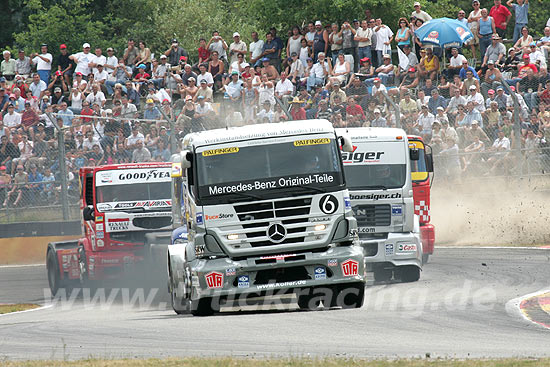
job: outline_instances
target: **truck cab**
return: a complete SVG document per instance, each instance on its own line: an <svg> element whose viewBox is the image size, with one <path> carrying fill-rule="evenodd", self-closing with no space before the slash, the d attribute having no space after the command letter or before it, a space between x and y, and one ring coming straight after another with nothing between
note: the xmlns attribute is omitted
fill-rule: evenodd
<svg viewBox="0 0 550 367"><path fill-rule="evenodd" d="M349 153L343 152L342 155L353 212L357 222L360 242L365 251L367 270L374 272L374 280L379 281L389 281L393 278L403 281L415 281L419 279L422 263L422 245L420 237L418 217L414 214L414 204L411 171L411 158L406 133L402 129L384 128L350 128L337 130L338 134L348 133L353 145L353 151Z"/></svg>
<svg viewBox="0 0 550 367"><path fill-rule="evenodd" d="M142 163L140 164L122 164L80 168L79 172L81 189L80 206L82 217L82 231L83 237L76 241L49 243L47 255L47 263L50 285L53 294L70 280L80 281L114 279L120 277L129 265L143 262L151 256L150 245L156 235L165 237L164 241L168 246L172 224L170 178L171 163Z"/></svg>
<svg viewBox="0 0 550 367"><path fill-rule="evenodd" d="M183 231L173 235L173 245L168 248L169 286L172 297L172 305L177 314L189 311L197 315L211 314L215 309L211 300L254 293L264 295L268 291L297 292L299 306L307 309L316 292L301 293L321 287L330 288L335 294L350 287L357 291L350 303L357 307L361 306L364 292L364 276L363 253L357 242L356 223L352 213L341 160L339 145L350 147L349 141L337 137L331 124L326 119L274 124L261 124L235 128L214 130L191 134L184 138L184 151L180 154L181 172L182 202L173 206L174 210L181 208L186 213L173 216L184 221L188 232L186 238L180 237ZM177 198L179 184L173 188Z"/></svg>

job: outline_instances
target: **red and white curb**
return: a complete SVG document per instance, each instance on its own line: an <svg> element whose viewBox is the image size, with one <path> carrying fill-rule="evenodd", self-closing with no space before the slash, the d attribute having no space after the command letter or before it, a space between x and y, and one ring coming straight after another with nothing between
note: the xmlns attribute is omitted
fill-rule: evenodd
<svg viewBox="0 0 550 367"><path fill-rule="evenodd" d="M507 302L505 307L508 314L518 316L531 324L534 324L543 328L550 330L550 288L548 288L513 299Z"/></svg>

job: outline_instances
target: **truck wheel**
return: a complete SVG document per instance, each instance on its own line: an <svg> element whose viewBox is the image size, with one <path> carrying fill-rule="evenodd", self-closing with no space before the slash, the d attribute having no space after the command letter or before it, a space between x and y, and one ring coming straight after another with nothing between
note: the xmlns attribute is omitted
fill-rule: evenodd
<svg viewBox="0 0 550 367"><path fill-rule="evenodd" d="M333 298L331 302L331 307L342 307L343 309L358 308L362 308L364 301L365 287L365 283L358 283L356 284L347 284L341 285L334 287L334 291Z"/></svg>
<svg viewBox="0 0 550 367"><path fill-rule="evenodd" d="M47 250L47 270L49 286L52 294L54 296L57 294L58 290L65 287L59 273L59 267L56 254L54 250Z"/></svg>
<svg viewBox="0 0 550 367"><path fill-rule="evenodd" d="M213 306L214 298L210 297L205 297L207 298L202 298L192 302L191 312L193 316L212 316L215 312L219 311L219 308Z"/></svg>
<svg viewBox="0 0 550 367"><path fill-rule="evenodd" d="M391 280L392 279L393 271L392 269L386 269L382 267L375 267L374 270L374 280L377 282L387 282Z"/></svg>
<svg viewBox="0 0 550 367"><path fill-rule="evenodd" d="M422 257L422 263L423 265L428 263L430 254L423 254Z"/></svg>
<svg viewBox="0 0 550 367"><path fill-rule="evenodd" d="M418 281L420 277L420 268L416 266L412 265L408 265L410 266L402 266L397 268L396 271L396 278L400 278L401 282L405 282L405 283Z"/></svg>
<svg viewBox="0 0 550 367"><path fill-rule="evenodd" d="M170 291L171 297L171 305L176 314L180 315L188 312L188 308L182 303L184 303L182 299L177 297L175 291Z"/></svg>

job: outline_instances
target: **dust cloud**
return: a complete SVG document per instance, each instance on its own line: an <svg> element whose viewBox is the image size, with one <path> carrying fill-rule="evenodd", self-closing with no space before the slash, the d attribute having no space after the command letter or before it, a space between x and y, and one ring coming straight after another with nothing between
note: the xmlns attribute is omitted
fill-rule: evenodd
<svg viewBox="0 0 550 367"><path fill-rule="evenodd" d="M483 246L514 245L518 246L550 244L550 191L526 183L494 180L474 183L457 186L441 184L437 185L432 189L431 208L431 220L436 230L436 245L445 246L459 245L464 246Z"/></svg>

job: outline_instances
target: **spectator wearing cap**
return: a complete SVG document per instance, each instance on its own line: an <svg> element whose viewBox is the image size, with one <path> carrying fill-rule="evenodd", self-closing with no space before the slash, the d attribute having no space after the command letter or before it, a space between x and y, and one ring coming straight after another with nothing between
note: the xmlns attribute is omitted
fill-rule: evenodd
<svg viewBox="0 0 550 367"><path fill-rule="evenodd" d="M121 116L128 118L136 118L138 114L137 108L130 98L129 94L122 97ZM139 101L139 96L138 98L138 103Z"/></svg>
<svg viewBox="0 0 550 367"><path fill-rule="evenodd" d="M33 73L33 82L29 85L29 89L32 93L32 96L36 98L37 99L41 99L47 89L47 85L40 77L36 72L34 75ZM2 101L0 96L0 106Z"/></svg>
<svg viewBox="0 0 550 367"><path fill-rule="evenodd" d="M294 92L294 86L292 82L287 78L287 74L284 70L280 75L281 79L277 83L275 87L275 95L285 103L285 106L288 105L289 99L291 99Z"/></svg>
<svg viewBox="0 0 550 367"><path fill-rule="evenodd" d="M72 62L68 53L66 44L61 44L59 48L60 49L60 53L57 58L57 71L59 71L64 79L66 85L70 85L74 70L74 63Z"/></svg>
<svg viewBox="0 0 550 367"><path fill-rule="evenodd" d="M66 97L63 94L62 88L56 87L52 96L51 97L51 104L55 106L53 107L60 107L61 103L65 101L66 101Z"/></svg>
<svg viewBox="0 0 550 367"><path fill-rule="evenodd" d="M225 40L222 38L217 30L212 32L212 36L207 45L207 49L212 53L213 51L217 51L220 59L229 62L227 55L228 46ZM240 40L240 34L239 37Z"/></svg>
<svg viewBox="0 0 550 367"><path fill-rule="evenodd" d="M505 37L507 25L512 15L508 8L502 4L501 0L494 0L494 5L490 10L489 14L494 20L497 33L501 38Z"/></svg>
<svg viewBox="0 0 550 367"><path fill-rule="evenodd" d="M424 80L427 79L431 79L433 83L437 81L437 75L439 71L439 61L438 57L433 54L433 49L427 46L426 50L426 55L420 62L418 66L419 72L419 77Z"/></svg>
<svg viewBox="0 0 550 367"><path fill-rule="evenodd" d="M69 108L68 110L67 102L63 101L59 103L59 110L57 114L57 116L61 118L63 122L63 126L68 127L72 126L73 118L74 118L74 114Z"/></svg>
<svg viewBox="0 0 550 367"><path fill-rule="evenodd" d="M104 88L106 92L105 83L108 78L108 74L104 67L104 66L105 65L100 62L99 61L96 65L94 73L94 79L96 83L100 83L103 91Z"/></svg>
<svg viewBox="0 0 550 367"><path fill-rule="evenodd" d="M538 70L536 65L531 63L529 55L525 53L522 58L523 62L523 63L519 65L518 76L511 79L505 81L512 86L516 86L518 82L522 79L527 76L527 71L532 70L534 74L538 74Z"/></svg>
<svg viewBox="0 0 550 367"><path fill-rule="evenodd" d="M345 103L347 99L347 96L345 92L340 88L340 84L339 82L335 82L332 86L332 90L330 94L329 101L331 106L334 106L336 102L334 101L338 98L341 102Z"/></svg>
<svg viewBox="0 0 550 367"><path fill-rule="evenodd" d="M75 73L81 73L84 79L92 72L90 64L95 60L95 55L90 53L90 44L86 42L82 46L82 52L75 53L68 58L76 63Z"/></svg>
<svg viewBox="0 0 550 367"><path fill-rule="evenodd" d="M323 27L321 21L315 21L315 33L313 37L312 50L314 60L318 60L318 54L322 52L326 55L328 51L329 41L328 37L328 33Z"/></svg>
<svg viewBox="0 0 550 367"><path fill-rule="evenodd" d="M295 96L290 103L290 107L291 105L290 112L293 121L301 120L305 120L307 118L306 115L306 111L303 107L302 104L303 106L304 101L301 100L299 96Z"/></svg>
<svg viewBox="0 0 550 367"><path fill-rule="evenodd" d="M393 83L395 74L394 69L395 71L395 65L392 64L391 56L388 54L383 54L383 60L382 64L374 70L377 74L377 75L381 80L384 85L390 85Z"/></svg>
<svg viewBox="0 0 550 367"><path fill-rule="evenodd" d="M209 87L207 83L206 79L202 79L198 90L194 97L197 99L201 96L205 98L205 101L210 103L213 102L213 93L212 88Z"/></svg>
<svg viewBox="0 0 550 367"><path fill-rule="evenodd" d="M3 113L7 108L9 101L9 96L8 92L4 87L0 87L0 112Z"/></svg>
<svg viewBox="0 0 550 367"><path fill-rule="evenodd" d="M287 73L291 82L295 85L299 85L301 80L305 77L305 68L301 61L298 58L298 53L293 52L289 60L289 65L287 68Z"/></svg>
<svg viewBox="0 0 550 367"><path fill-rule="evenodd" d="M493 34L492 39L492 43L486 50L482 63L481 68L483 74L487 68L488 61L493 61L495 65L499 65L504 62L506 54L506 47L502 44L500 36L497 34Z"/></svg>
<svg viewBox="0 0 550 367"><path fill-rule="evenodd" d="M3 59L1 63L0 64L0 72L5 79L6 77L6 80L10 81L14 80L16 72L16 62L15 60L11 58L11 52L7 50L6 50L4 51L3 52Z"/></svg>
<svg viewBox="0 0 550 367"><path fill-rule="evenodd" d="M486 8L482 8L481 11L481 17L478 21L478 25L477 29L480 46L480 55L482 61L484 58L487 47L491 44L491 39L493 34L496 34L495 20L490 16Z"/></svg>
<svg viewBox="0 0 550 367"><path fill-rule="evenodd" d="M233 42L230 44L229 49L229 53L230 59L229 63L232 64L238 61L239 61L238 55L242 55L242 59L244 63L246 57L247 51L247 46L245 42L241 40L240 35L238 32L234 32L233 35Z"/></svg>
<svg viewBox="0 0 550 367"><path fill-rule="evenodd" d="M257 122L260 123L268 123L273 122L274 114L273 110L272 110L270 101L269 100L265 100L262 104L262 108L261 109L258 113L256 117Z"/></svg>
<svg viewBox="0 0 550 367"><path fill-rule="evenodd" d="M473 85L469 87L469 93L466 99L468 103L469 102L473 102L472 103L474 107L479 113L483 113L485 110L485 103L484 98L482 94L478 92L478 88ZM475 118L479 121L480 119Z"/></svg>
<svg viewBox="0 0 550 367"><path fill-rule="evenodd" d="M421 9L421 5L418 1L413 3L414 10L411 14L411 16L413 16L418 19L420 19L424 22L426 22L432 19L432 17L426 12L422 10Z"/></svg>
<svg viewBox="0 0 550 367"><path fill-rule="evenodd" d="M165 84L165 80L168 72L169 72L169 66L167 63L167 58L165 55L161 55L160 60L154 59L152 61L152 71L151 69L152 78L151 80L154 84L157 89L163 88Z"/></svg>
<svg viewBox="0 0 550 367"><path fill-rule="evenodd" d="M178 39L174 38L171 43L171 47L164 53L168 58L168 63L174 67L176 66L180 63L180 59L182 56L187 59L189 56L188 52L182 47L179 44Z"/></svg>
<svg viewBox="0 0 550 367"><path fill-rule="evenodd" d="M499 69L495 67L495 63L493 60L489 60L487 64L487 69L484 75L484 80L481 84L481 90L483 95L486 96L489 89L496 88L500 82L502 77L501 73Z"/></svg>
<svg viewBox="0 0 550 367"><path fill-rule="evenodd" d="M37 73L39 74L41 80L42 80L47 84L49 84L53 57L48 51L48 47L45 43L40 46L41 54L35 53L31 55L32 60L31 61L31 65L36 66Z"/></svg>
<svg viewBox="0 0 550 367"><path fill-rule="evenodd" d="M107 72L107 73L111 75L116 68L118 66L119 62L118 58L116 57L114 53L114 49L112 47L108 47L106 51L107 52L106 61L104 65L104 67ZM114 79L110 77L108 80L116 80Z"/></svg>
<svg viewBox="0 0 550 367"><path fill-rule="evenodd" d="M370 126L373 127L387 127L387 120L381 115L381 111L378 107L374 109L373 114L374 112L374 117L370 123Z"/></svg>
<svg viewBox="0 0 550 367"><path fill-rule="evenodd" d="M94 83L92 86L92 92L86 97L86 101L90 103L90 105L92 105L97 102L102 109L106 103L106 99L104 94L101 90L100 85L99 83Z"/></svg>
<svg viewBox="0 0 550 367"><path fill-rule="evenodd" d="M521 93L525 102L531 111L537 107L537 94L539 86L539 79L531 69L528 69L525 77L521 79L517 85L518 92Z"/></svg>
<svg viewBox="0 0 550 367"><path fill-rule="evenodd" d="M207 71L207 64L204 64L204 63L199 65L199 69L200 73L197 75L196 80L199 84L203 81L201 80L206 80L208 87L212 88L214 84L214 80L212 75L211 73Z"/></svg>
<svg viewBox="0 0 550 367"><path fill-rule="evenodd" d="M21 125L21 114L15 111L15 107L12 103L8 104L7 112L3 117L3 126L1 127L5 126L9 129L15 128L19 128Z"/></svg>
<svg viewBox="0 0 550 367"><path fill-rule="evenodd" d="M19 79L25 81L31 74L31 61L29 57L25 55L25 51L21 49L18 53L18 57L16 61L16 79Z"/></svg>
<svg viewBox="0 0 550 367"><path fill-rule="evenodd" d="M146 89L142 86L146 86L148 81L151 77L146 71L146 65L144 64L139 64L137 67L138 72L135 76L132 81L137 85L138 85L138 92L143 95L146 91Z"/></svg>
<svg viewBox="0 0 550 367"><path fill-rule="evenodd" d="M416 115L419 111L417 103L411 98L411 94L409 91L405 91L403 94L399 103L400 112L404 118L409 119L416 119Z"/></svg>
<svg viewBox="0 0 550 367"><path fill-rule="evenodd" d="M146 107L143 114L143 118L149 120L157 120L161 118L162 116L159 110L156 106L154 101L151 97L146 100Z"/></svg>
<svg viewBox="0 0 550 367"><path fill-rule="evenodd" d="M195 114L195 118L199 118L203 120L203 122L207 121L211 119L215 116L215 112L210 102L207 102L205 97L203 96L198 96L197 99L197 103L195 107L196 111Z"/></svg>
<svg viewBox="0 0 550 367"><path fill-rule="evenodd" d="M375 23L374 34L376 38L376 43L375 50L376 50L378 66L382 65L383 61L383 55L386 54L391 55L391 42L393 38L393 33L389 27L383 24L381 18L377 18Z"/></svg>
<svg viewBox="0 0 550 367"><path fill-rule="evenodd" d="M275 81L280 78L279 77L279 73L276 67L272 64L272 60L268 57L264 57L263 59L262 57L262 62L263 66L261 70L261 75L266 75L269 81Z"/></svg>
<svg viewBox="0 0 550 367"><path fill-rule="evenodd" d="M65 79L61 71L57 70L51 79L51 81L48 86L48 90L51 93L55 92L53 91L58 88L62 90L62 93L68 91L68 87L65 81Z"/></svg>
<svg viewBox="0 0 550 367"><path fill-rule="evenodd" d="M230 80L224 85L224 90L227 96L234 106L238 106L241 101L241 97L243 86L243 82L239 79L239 75L237 71L232 71Z"/></svg>

